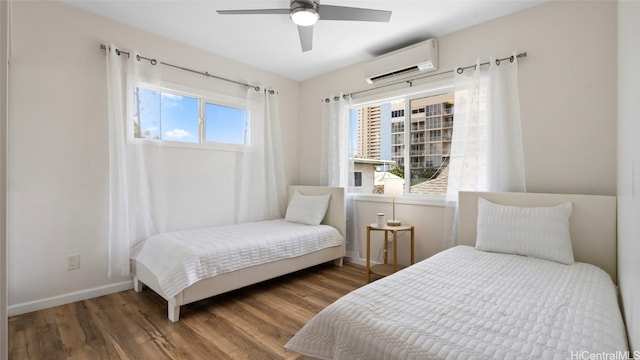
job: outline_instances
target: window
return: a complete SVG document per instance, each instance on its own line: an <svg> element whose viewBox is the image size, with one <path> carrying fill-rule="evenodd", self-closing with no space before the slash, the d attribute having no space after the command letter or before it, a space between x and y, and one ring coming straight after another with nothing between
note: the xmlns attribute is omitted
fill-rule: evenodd
<svg viewBox="0 0 640 360"><path fill-rule="evenodd" d="M206 103L205 108L205 141L238 144L243 144L247 143L245 138L246 130L246 111L243 109L236 108L210 103Z"/></svg>
<svg viewBox="0 0 640 360"><path fill-rule="evenodd" d="M362 171L354 171L354 186L357 187L362 187L362 175L363 175Z"/></svg>
<svg viewBox="0 0 640 360"><path fill-rule="evenodd" d="M245 144L249 143L246 138L248 113L240 104L242 100L230 101L212 101L207 97L190 94L186 94L176 91L143 87L135 87L134 92L134 138L157 140L179 143L188 143L197 144L208 143Z"/></svg>
<svg viewBox="0 0 640 360"><path fill-rule="evenodd" d="M391 163L391 167L384 170L408 180L408 185L404 190L412 194L446 194L447 170L453 122L454 94L450 92L433 95L425 95L401 98L358 106L351 109L351 129L355 129L350 136L355 148L354 162L379 163L380 168ZM371 194L380 189L371 189Z"/></svg>

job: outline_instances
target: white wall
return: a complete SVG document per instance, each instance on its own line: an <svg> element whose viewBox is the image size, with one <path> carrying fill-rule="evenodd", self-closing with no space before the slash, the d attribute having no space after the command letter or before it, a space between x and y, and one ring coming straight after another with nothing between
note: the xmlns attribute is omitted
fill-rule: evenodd
<svg viewBox="0 0 640 360"><path fill-rule="evenodd" d="M11 65L9 132L9 212L8 217L9 313L13 314L131 287L129 277L107 278L107 224L108 156L105 54L99 47L100 43L112 42L126 50L137 49L141 54L170 63L204 71L247 83L271 85L279 91L287 176L290 183L297 178L298 82L176 43L56 2L44 1L15 1L13 5L13 55ZM167 181L172 184L165 209L169 216L168 229L210 225L233 221L234 203L233 193L236 185L235 152L164 148L160 152L169 160ZM163 80L224 93L244 94L243 87L181 71L164 68ZM66 271L65 255L80 253L80 270Z"/></svg>
<svg viewBox="0 0 640 360"><path fill-rule="evenodd" d="M616 1L553 1L526 10L444 36L439 39L441 71L475 63L476 57L485 60L491 56L502 57L514 51L528 51L528 56L519 63L519 83L528 191L536 192L559 192L616 195ZM301 148L300 173L302 183L319 183L320 140L316 136L321 130L321 98L341 92L353 92L367 88L362 65L358 64L300 83L300 144L306 144ZM399 205L399 213L404 214L421 227L417 232L418 244L417 258L425 258L434 253L442 243L442 207ZM367 203L360 206L357 216L362 228L368 222L373 222L377 206Z"/></svg>
<svg viewBox="0 0 640 360"><path fill-rule="evenodd" d="M618 109L618 270L622 301L630 344L633 350L640 351L640 268L637 263L640 258L640 189L640 143L637 138L640 133L640 105L638 101L640 93L640 49L639 45L640 33L640 1L620 1L618 7Z"/></svg>

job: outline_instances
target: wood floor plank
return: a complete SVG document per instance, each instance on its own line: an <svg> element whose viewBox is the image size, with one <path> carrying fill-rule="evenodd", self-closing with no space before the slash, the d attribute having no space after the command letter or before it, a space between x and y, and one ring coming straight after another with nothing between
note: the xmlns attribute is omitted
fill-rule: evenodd
<svg viewBox="0 0 640 360"><path fill-rule="evenodd" d="M65 357L64 349L54 315L55 309L53 308L42 310L35 318L36 335L38 340L39 355L42 359L47 358L56 359Z"/></svg>
<svg viewBox="0 0 640 360"><path fill-rule="evenodd" d="M318 312L341 296L365 284L363 266L346 263L341 267L325 264L183 306L180 321L174 324L167 319L167 302L148 288L140 293L130 290L9 318L9 359L15 359L207 359L285 359L294 360L301 359L298 354L285 352L283 346L296 332Z"/></svg>
<svg viewBox="0 0 640 360"><path fill-rule="evenodd" d="M220 315L232 321L247 334L247 336L253 338L255 342L259 342L262 347L269 349L270 352L278 357L284 357L284 351L282 345L293 335L295 330L287 329L286 326L287 321L282 318L275 322L271 315L264 313L257 307L251 306L243 301L238 301L234 307L221 307L216 310Z"/></svg>
<svg viewBox="0 0 640 360"><path fill-rule="evenodd" d="M8 354L10 359L37 359L37 346L38 344L35 329L34 318L36 317L36 313L23 314L19 319L17 317L9 318L8 323L9 329L13 329L13 333L10 336L10 340L14 340L15 346L10 346Z"/></svg>
<svg viewBox="0 0 640 360"><path fill-rule="evenodd" d="M75 308L79 303L75 303L54 308L55 312L56 322L59 329L60 338L65 348L65 354L66 358L76 358L84 354L88 356L93 353L93 349L87 344L85 334L76 315Z"/></svg>

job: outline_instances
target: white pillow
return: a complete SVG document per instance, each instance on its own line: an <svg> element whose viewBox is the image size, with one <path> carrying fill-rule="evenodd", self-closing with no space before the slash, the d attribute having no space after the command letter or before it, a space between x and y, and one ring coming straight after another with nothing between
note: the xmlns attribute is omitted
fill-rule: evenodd
<svg viewBox="0 0 640 360"><path fill-rule="evenodd" d="M311 225L319 225L323 220L327 210L331 194L321 195L304 195L295 190L288 206L285 217L287 221Z"/></svg>
<svg viewBox="0 0 640 360"><path fill-rule="evenodd" d="M572 210L572 202L567 202L551 207L519 207L502 205L493 203L483 198L478 198L477 234L476 248L480 250L523 255L550 260L569 265L574 263L569 227L569 220Z"/></svg>

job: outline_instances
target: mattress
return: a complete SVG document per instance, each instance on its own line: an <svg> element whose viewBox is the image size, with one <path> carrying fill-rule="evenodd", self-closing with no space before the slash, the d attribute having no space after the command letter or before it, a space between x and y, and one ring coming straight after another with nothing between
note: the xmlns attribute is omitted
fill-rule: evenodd
<svg viewBox="0 0 640 360"><path fill-rule="evenodd" d="M197 281L236 270L256 265L299 256L330 247L342 245L345 240L336 229L327 225L312 226L290 222L282 219L229 225L207 228L157 234L149 237L132 249L131 258L143 264L157 277L160 288L167 297L172 297Z"/></svg>
<svg viewBox="0 0 640 360"><path fill-rule="evenodd" d="M286 350L321 359L568 359L586 354L623 352L628 349L615 287L608 274L595 266L583 263L568 265L515 255L484 252L467 246L457 246L385 278L379 280L346 295L317 314L285 346Z"/></svg>

